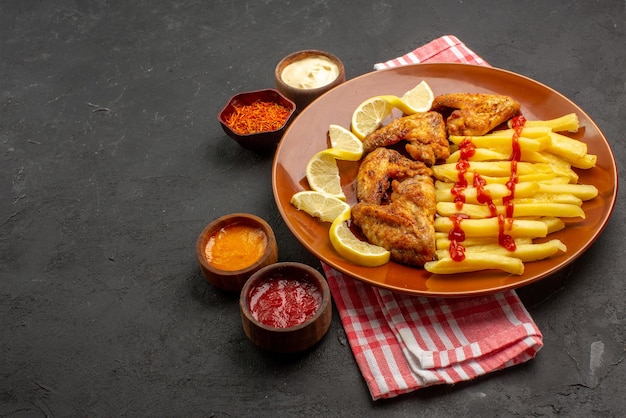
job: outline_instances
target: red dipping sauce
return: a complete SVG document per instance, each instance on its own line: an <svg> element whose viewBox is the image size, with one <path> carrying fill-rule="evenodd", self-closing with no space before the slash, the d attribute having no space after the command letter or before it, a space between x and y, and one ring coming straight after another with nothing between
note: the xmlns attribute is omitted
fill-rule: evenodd
<svg viewBox="0 0 626 418"><path fill-rule="evenodd" d="M266 278L250 289L248 297L249 301L249 308L253 318L266 325L277 328L287 328L302 324L314 316L320 306L322 299L322 292L315 284L306 280L296 280L285 276L277 272L273 277Z"/></svg>

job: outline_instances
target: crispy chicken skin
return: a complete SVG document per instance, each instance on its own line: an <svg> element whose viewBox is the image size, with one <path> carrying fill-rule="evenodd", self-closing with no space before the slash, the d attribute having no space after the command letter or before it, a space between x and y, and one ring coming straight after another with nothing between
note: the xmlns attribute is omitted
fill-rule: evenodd
<svg viewBox="0 0 626 418"><path fill-rule="evenodd" d="M449 116L446 121L448 135L473 136L479 136L487 133L504 122L517 115L520 110L520 104L509 96L485 94L455 93L450 94L446 94L435 97L432 105L432 109L439 112L445 112L448 108L455 109Z"/></svg>
<svg viewBox="0 0 626 418"><path fill-rule="evenodd" d="M423 163L406 158L397 151L385 148L378 148L365 156L359 167L356 182L356 194L358 201L381 205L387 198L391 180L402 180L419 175L431 176L433 171Z"/></svg>
<svg viewBox="0 0 626 418"><path fill-rule="evenodd" d="M425 112L402 117L395 119L385 126L366 136L363 141L364 152L368 153L377 148L395 144L403 140L408 142L405 148L412 158L418 161L423 161L426 165L431 166L438 160L446 159L450 156L449 144L447 138L444 120L440 113L434 112Z"/></svg>
<svg viewBox="0 0 626 418"><path fill-rule="evenodd" d="M377 148L365 157L359 169L357 177L357 197L359 202L352 207L352 220L360 228L369 242L387 249L395 261L409 265L423 266L425 262L435 259L435 240L434 219L436 211L436 201L431 169L421 162L412 160L393 150L385 148Z"/></svg>

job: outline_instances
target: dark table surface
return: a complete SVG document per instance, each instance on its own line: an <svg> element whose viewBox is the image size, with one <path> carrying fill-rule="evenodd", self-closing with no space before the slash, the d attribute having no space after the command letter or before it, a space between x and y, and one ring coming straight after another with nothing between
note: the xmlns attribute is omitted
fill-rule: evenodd
<svg viewBox="0 0 626 418"><path fill-rule="evenodd" d="M454 34L492 65L526 75L561 92L588 113L607 136L619 168L624 165L626 121L626 7L622 0L564 2L474 1L412 2L291 1L125 2L9 0L0 3L0 360L0 416L247 416L260 415L303 416L619 416L626 411L624 244L624 199L621 191L610 222L595 244L564 273L519 291L544 336L545 347L528 363L461 384L428 388L389 400L373 402L354 359L336 311L329 332L318 346L297 356L277 356L255 349L242 332L236 296L216 290L204 281L194 255L195 240L205 224L230 212L249 212L265 218L277 233L280 261L300 261L320 269L319 262L295 239L280 217L271 190L271 159L242 149L224 134L215 116L232 94L273 86L273 69L283 55L305 48L326 49L342 58L349 79L373 70L373 63L393 58L444 34Z"/></svg>

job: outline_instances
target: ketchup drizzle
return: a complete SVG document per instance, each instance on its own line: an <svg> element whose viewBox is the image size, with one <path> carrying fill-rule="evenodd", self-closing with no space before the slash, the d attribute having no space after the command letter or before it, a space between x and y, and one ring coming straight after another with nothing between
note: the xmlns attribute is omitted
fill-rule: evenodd
<svg viewBox="0 0 626 418"><path fill-rule="evenodd" d="M518 181L517 169L518 163L521 159L521 147L519 141L526 120L521 114L512 119L513 132L511 145L512 151L510 156L511 172L510 177L506 184L509 194L503 197L503 204L505 208L505 214L498 214L497 209L488 191L485 190L486 182L477 172L474 173L472 186L476 188L478 203L488 205L491 217L497 217L499 228L498 244L509 251L515 251L516 247L514 239L506 231L511 229L513 223L515 188ZM458 178L451 190L456 207L460 212L465 202L464 190L468 187L466 175L470 166L469 160L475 153L475 146L469 138L465 138L459 145L460 156L456 166L458 173ZM449 254L454 261L462 261L465 257L465 247L461 244L465 239L465 234L461 226L462 220L469 218L466 214L459 213L452 216L453 228L449 231L448 238L450 242Z"/></svg>
<svg viewBox="0 0 626 418"><path fill-rule="evenodd" d="M462 213L458 213L450 217L453 223L453 228L449 231L448 238L450 242L449 252L451 257L454 261L461 261L465 259L465 249L461 243L465 240L465 234L461 226L461 222L463 219L467 219L470 217L467 215Z"/></svg>

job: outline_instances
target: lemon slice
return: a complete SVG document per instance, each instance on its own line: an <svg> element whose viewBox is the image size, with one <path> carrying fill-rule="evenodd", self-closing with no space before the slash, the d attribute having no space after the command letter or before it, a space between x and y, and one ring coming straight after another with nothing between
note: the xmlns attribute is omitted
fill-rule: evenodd
<svg viewBox="0 0 626 418"><path fill-rule="evenodd" d="M384 248L362 241L355 236L349 228L346 221L350 219L351 213L349 209L337 217L331 225L329 232L330 241L335 250L343 257L347 260L358 265L368 267L375 267L380 266L388 262L390 258L390 253Z"/></svg>
<svg viewBox="0 0 626 418"><path fill-rule="evenodd" d="M332 222L344 212L350 210L350 206L345 202L335 197L316 191L303 191L293 194L291 204L295 206L298 210L301 210L313 217L319 218L322 222Z"/></svg>
<svg viewBox="0 0 626 418"><path fill-rule="evenodd" d="M362 140L366 136L379 128L382 124L383 120L391 114L393 107L387 101L380 97L373 97L366 100L359 105L353 113L351 121L351 129L355 136Z"/></svg>
<svg viewBox="0 0 626 418"><path fill-rule="evenodd" d="M347 199L341 187L341 181L336 161L337 155L341 155L340 150L327 149L319 152L312 157L307 164L306 169L306 177L311 189L315 191L321 192L341 200Z"/></svg>
<svg viewBox="0 0 626 418"><path fill-rule="evenodd" d="M434 95L430 87L426 81L422 81L412 89L406 92L402 97L402 101L410 108L414 110L414 113L421 112L426 112L431 109L434 99Z"/></svg>
<svg viewBox="0 0 626 418"><path fill-rule="evenodd" d="M411 115L417 113L422 113L430 110L434 99L434 95L428 84L424 81L421 81L418 85L404 94L402 98L394 95L389 95L377 96L386 101L391 106L400 110L406 115Z"/></svg>
<svg viewBox="0 0 626 418"><path fill-rule="evenodd" d="M364 153L362 141L354 135L351 131L339 125L331 124L329 128L329 137L332 149L339 150L345 151L344 152L341 159L352 161L359 161Z"/></svg>

